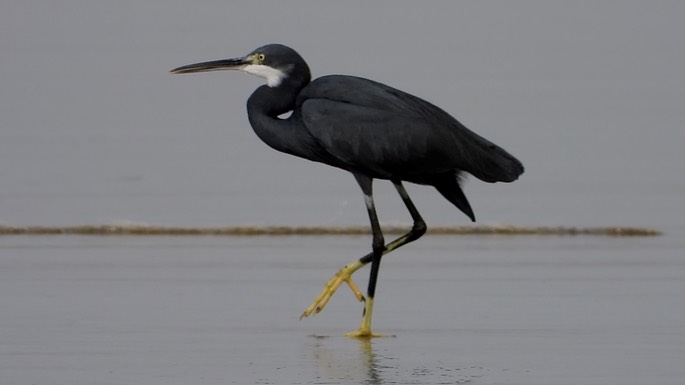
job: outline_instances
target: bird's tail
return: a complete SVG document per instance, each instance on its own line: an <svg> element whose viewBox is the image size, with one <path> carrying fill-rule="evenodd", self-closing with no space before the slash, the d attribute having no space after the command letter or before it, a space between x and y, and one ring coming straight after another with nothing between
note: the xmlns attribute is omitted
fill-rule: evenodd
<svg viewBox="0 0 685 385"><path fill-rule="evenodd" d="M492 183L497 182L514 182L524 171L524 167L521 162L505 150L484 138L483 138L474 133L471 138L474 142L470 147L471 155L469 164L462 169L468 172L479 179L483 181Z"/></svg>
<svg viewBox="0 0 685 385"><path fill-rule="evenodd" d="M464 213L474 222L476 221L474 213L464 193L459 184L459 179L458 175L451 174L447 174L435 180L430 183L449 201Z"/></svg>

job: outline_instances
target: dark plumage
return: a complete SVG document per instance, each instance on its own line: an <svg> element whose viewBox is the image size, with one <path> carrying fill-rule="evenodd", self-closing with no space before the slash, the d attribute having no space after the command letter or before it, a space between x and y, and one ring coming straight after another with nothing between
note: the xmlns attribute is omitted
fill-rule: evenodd
<svg viewBox="0 0 685 385"><path fill-rule="evenodd" d="M347 282L352 285L350 277L354 271L369 262L373 262L367 295L366 299L365 315L357 335L370 336L371 311L381 255L418 238L425 232L425 225L402 185L402 181L433 186L447 199L474 221L475 216L460 186L463 173L468 173L485 182L513 182L524 172L523 165L505 150L471 131L443 110L420 98L377 82L359 77L336 75L325 76L312 81L308 66L298 53L285 45L271 44L259 48L244 57L196 64L177 68L172 73L200 72L227 69L239 69L267 78L267 84L259 87L249 98L247 104L249 120L255 132L266 144L279 151L347 170L355 176L367 198L366 203L373 232L373 252L362 258L350 269L343 268L331 281ZM416 223L409 233L385 245L373 202L371 179L385 179L393 182ZM303 316L320 311L336 287L325 290ZM283 120L278 116L291 111L291 115Z"/></svg>

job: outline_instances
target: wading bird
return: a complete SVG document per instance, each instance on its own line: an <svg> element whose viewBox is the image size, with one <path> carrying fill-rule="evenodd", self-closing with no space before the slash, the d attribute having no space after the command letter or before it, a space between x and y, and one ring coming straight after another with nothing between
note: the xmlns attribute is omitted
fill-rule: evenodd
<svg viewBox="0 0 685 385"><path fill-rule="evenodd" d="M303 313L301 318L321 311L342 282L349 285L357 298L365 304L360 328L347 335L359 337L372 337L371 322L380 262L382 256L422 236L427 227L403 186L402 181L432 186L473 221L475 216L460 186L462 173L468 173L485 182L513 182L524 172L523 164L503 149L471 131L443 110L417 97L374 81L354 76L329 75L311 81L309 66L295 50L281 44L268 44L242 57L191 64L174 69L170 73L177 74L226 70L240 70L265 78L267 83L257 88L247 101L248 118L255 132L267 145L278 151L343 169L352 173L362 190L372 230L372 252L340 269L327 283L321 293ZM413 228L407 233L386 245L376 212L372 191L372 179L388 180L392 182L413 219ZM369 263L371 267L367 292L365 297L351 279L352 273ZM291 111L291 115L284 119L278 116Z"/></svg>

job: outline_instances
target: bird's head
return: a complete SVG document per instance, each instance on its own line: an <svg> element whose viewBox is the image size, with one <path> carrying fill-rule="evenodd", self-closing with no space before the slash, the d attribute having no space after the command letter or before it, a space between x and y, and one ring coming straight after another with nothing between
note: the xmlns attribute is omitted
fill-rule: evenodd
<svg viewBox="0 0 685 385"><path fill-rule="evenodd" d="M309 82L311 77L308 65L296 51L284 45L278 44L269 44L256 49L242 57L204 62L182 66L169 71L173 74L178 74L227 70L241 70L265 78L269 87L277 87L286 81L294 81L305 84Z"/></svg>

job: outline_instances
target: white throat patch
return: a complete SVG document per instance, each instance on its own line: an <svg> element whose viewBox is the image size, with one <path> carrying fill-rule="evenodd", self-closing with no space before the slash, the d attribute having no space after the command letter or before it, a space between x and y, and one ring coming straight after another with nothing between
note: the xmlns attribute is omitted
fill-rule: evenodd
<svg viewBox="0 0 685 385"><path fill-rule="evenodd" d="M249 73L266 79L268 87L275 87L279 86L286 75L283 71L268 66L255 64L250 64L245 66L242 70Z"/></svg>

